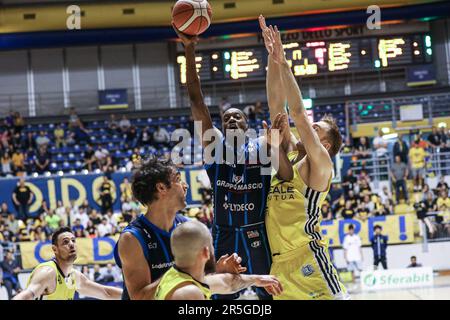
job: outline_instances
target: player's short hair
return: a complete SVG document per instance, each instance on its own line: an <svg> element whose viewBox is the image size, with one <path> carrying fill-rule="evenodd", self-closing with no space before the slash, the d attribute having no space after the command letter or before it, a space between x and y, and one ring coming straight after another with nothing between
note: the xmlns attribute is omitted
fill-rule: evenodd
<svg viewBox="0 0 450 320"><path fill-rule="evenodd" d="M71 227L65 226L57 229L52 235L52 245L57 245L58 237L63 233L68 232L72 233Z"/></svg>
<svg viewBox="0 0 450 320"><path fill-rule="evenodd" d="M141 160L133 174L132 179L132 189L133 195L142 205L146 206L154 201L158 199L157 183L162 183L169 187L171 186L171 175L176 171L176 167L170 159L159 159L155 157L151 157L146 159Z"/></svg>
<svg viewBox="0 0 450 320"><path fill-rule="evenodd" d="M352 224L350 224L348 228L348 230L354 230L354 225Z"/></svg>
<svg viewBox="0 0 450 320"><path fill-rule="evenodd" d="M374 231L378 229L381 230L382 230L382 227L379 225L375 225L373 229Z"/></svg>
<svg viewBox="0 0 450 320"><path fill-rule="evenodd" d="M343 139L340 133L340 131L334 118L330 115L326 115L319 121L322 121L326 123L330 126L330 128L327 133L327 135L328 139L331 144L331 147L329 151L330 156L333 157L339 152L343 143Z"/></svg>

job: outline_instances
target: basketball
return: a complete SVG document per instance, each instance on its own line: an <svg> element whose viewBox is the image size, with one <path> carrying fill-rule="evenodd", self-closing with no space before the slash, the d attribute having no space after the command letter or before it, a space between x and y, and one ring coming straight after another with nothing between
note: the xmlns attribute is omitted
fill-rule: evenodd
<svg viewBox="0 0 450 320"><path fill-rule="evenodd" d="M173 7L172 16L173 22L176 28L180 31L188 35L199 35L206 31L210 25L211 21L212 12L210 4L205 0L181 0L176 2L175 6Z"/></svg>

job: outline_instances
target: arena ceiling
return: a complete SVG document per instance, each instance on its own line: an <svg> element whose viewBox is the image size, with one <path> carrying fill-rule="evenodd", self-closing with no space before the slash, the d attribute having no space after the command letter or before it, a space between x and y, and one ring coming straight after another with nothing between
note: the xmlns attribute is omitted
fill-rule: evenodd
<svg viewBox="0 0 450 320"><path fill-rule="evenodd" d="M170 12L175 0L105 0L101 1L83 0L0 0L0 33L11 33L49 31L61 31L66 30L67 10L68 5L78 4L81 8L83 29L133 28L152 27L170 27L171 16ZM262 13L269 18L335 13L356 10L364 10L375 3L382 8L403 7L413 5L429 4L443 2L434 0L298 0L209 0L213 10L213 24L229 23L255 20L258 15Z"/></svg>

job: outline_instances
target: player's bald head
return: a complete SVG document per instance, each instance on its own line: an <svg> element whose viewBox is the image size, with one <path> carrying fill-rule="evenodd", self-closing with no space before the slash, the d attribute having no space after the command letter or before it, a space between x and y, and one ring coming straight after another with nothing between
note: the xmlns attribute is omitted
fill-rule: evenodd
<svg viewBox="0 0 450 320"><path fill-rule="evenodd" d="M188 267L194 264L199 253L206 247L212 250L212 240L211 235L207 227L203 224L197 221L189 221L182 224L175 229L171 236L171 247L175 260L175 265L182 267Z"/></svg>

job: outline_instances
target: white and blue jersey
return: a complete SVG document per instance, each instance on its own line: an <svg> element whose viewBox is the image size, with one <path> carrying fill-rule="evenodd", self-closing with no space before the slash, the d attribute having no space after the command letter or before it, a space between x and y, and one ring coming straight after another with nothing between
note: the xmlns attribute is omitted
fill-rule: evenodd
<svg viewBox="0 0 450 320"><path fill-rule="evenodd" d="M247 267L247 272L251 274L270 274L271 256L265 228L265 213L267 197L270 187L271 176L262 174L261 168L270 168L272 164L262 164L260 160L260 146L258 140L249 140L241 148L242 152L239 154L234 150L236 161L234 163L218 162L216 157L216 163L206 164L205 168L209 177L213 191L214 211L214 224L212 230L216 259L225 254L231 254L235 252L243 258L242 265ZM224 155L228 147L225 143L225 139L221 139ZM268 294L260 288L258 292L261 299ZM245 163L239 162L241 158L245 156ZM256 163L252 163L249 159L257 159Z"/></svg>
<svg viewBox="0 0 450 320"><path fill-rule="evenodd" d="M154 281L160 278L174 263L174 258L171 251L170 242L170 237L172 232L181 223L188 221L188 219L182 215L178 214L176 215L173 226L169 232L166 231L159 228L150 222L145 216L141 214L124 229L121 233L129 232L138 240L140 244L148 264L151 275L151 280ZM122 268L121 261L118 250L119 239L114 249L114 257L117 265ZM130 299L124 280L122 299L128 300Z"/></svg>

